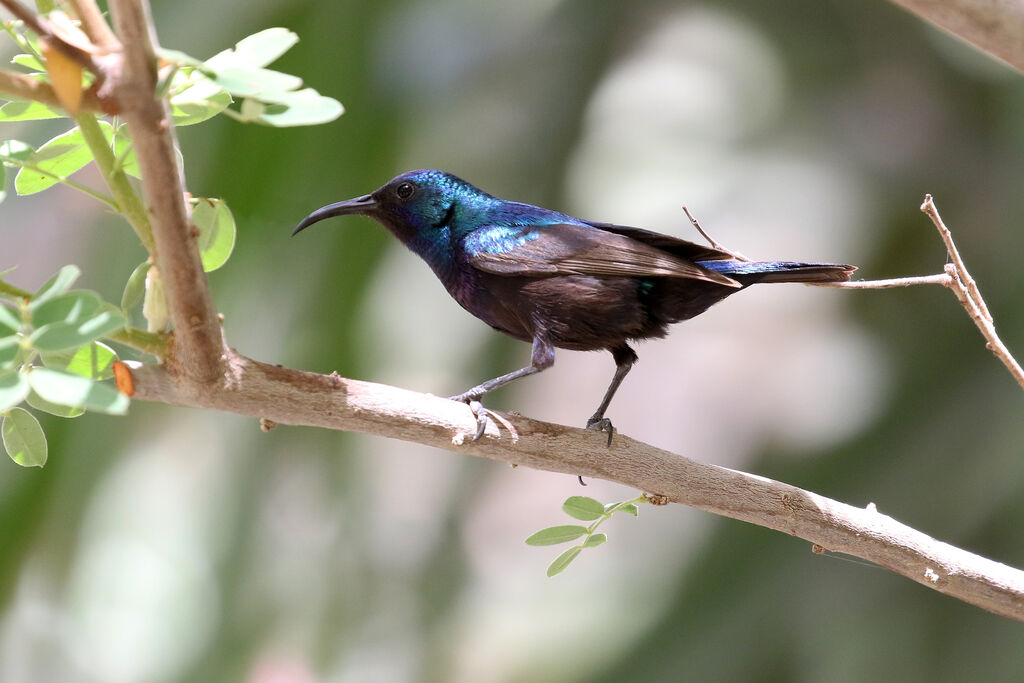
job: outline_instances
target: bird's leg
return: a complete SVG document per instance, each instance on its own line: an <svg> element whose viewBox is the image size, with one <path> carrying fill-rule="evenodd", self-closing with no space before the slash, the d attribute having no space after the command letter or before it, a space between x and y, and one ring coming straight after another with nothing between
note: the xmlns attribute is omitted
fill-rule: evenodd
<svg viewBox="0 0 1024 683"><path fill-rule="evenodd" d="M467 403L477 419L477 431L473 439L475 441L482 437L486 429L488 412L482 405L479 399L485 394L515 380L543 371L553 365L555 355L553 345L538 331L533 341L531 360L531 365L484 382L460 394L448 398L452 400Z"/></svg>
<svg viewBox="0 0 1024 683"><path fill-rule="evenodd" d="M608 432L608 439L607 443L610 448L614 431L612 423L604 414L621 383L630 370L637 359L636 353L627 345L623 345L611 350L616 364L616 370L611 382L597 410L588 420L586 428Z"/></svg>

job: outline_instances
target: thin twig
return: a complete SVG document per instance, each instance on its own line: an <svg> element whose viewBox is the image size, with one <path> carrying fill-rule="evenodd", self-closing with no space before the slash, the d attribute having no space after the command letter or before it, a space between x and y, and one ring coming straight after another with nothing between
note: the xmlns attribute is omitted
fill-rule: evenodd
<svg viewBox="0 0 1024 683"><path fill-rule="evenodd" d="M921 207L922 212L929 216L943 240L952 262L946 265L946 273L950 280L949 285L980 331L987 341L986 345L1004 365L1019 385L1024 389L1024 371L997 334L992 317L973 278L968 271L953 241L951 233L942 220L929 193Z"/></svg>
<svg viewBox="0 0 1024 683"><path fill-rule="evenodd" d="M75 13L82 24L82 28L92 41L106 50L113 51L120 48L120 44L116 37L103 17L98 7L93 0L69 0Z"/></svg>
<svg viewBox="0 0 1024 683"><path fill-rule="evenodd" d="M120 212L134 230L145 248L151 255L156 249L150 219L141 200L133 189L127 176L117 164L112 150L95 116L90 113L82 113L74 118L77 123L85 141L91 152L102 175L121 208Z"/></svg>
<svg viewBox="0 0 1024 683"><path fill-rule="evenodd" d="M694 227L708 242L713 248L731 255L734 259L742 261L749 261L751 260L739 252L730 249L719 243L710 236L702 227L698 221L691 213L688 208L684 205L682 209Z"/></svg>
<svg viewBox="0 0 1024 683"><path fill-rule="evenodd" d="M858 289L883 289L935 284L951 287L951 279L949 275L943 273L934 275L872 280L860 280L841 282L803 283L811 286L833 288Z"/></svg>
<svg viewBox="0 0 1024 683"><path fill-rule="evenodd" d="M37 80L25 74L0 69L0 96L11 99L35 101L54 109L64 109L51 85ZM104 106L94 89L90 89L84 92L79 108L88 111L103 111Z"/></svg>
<svg viewBox="0 0 1024 683"><path fill-rule="evenodd" d="M0 4L6 8L16 17L22 21L43 40L47 40L52 47L90 71L100 79L105 78L105 70L100 66L87 46L79 46L67 38L61 30L50 21L24 6L16 0L0 0Z"/></svg>
<svg viewBox="0 0 1024 683"><path fill-rule="evenodd" d="M965 284L971 298L978 307L982 315L988 322L992 322L992 317L982 297L974 279L969 273L948 229L941 218L930 194L926 194L924 201L920 207L922 212L929 216L939 233L955 268L957 277Z"/></svg>

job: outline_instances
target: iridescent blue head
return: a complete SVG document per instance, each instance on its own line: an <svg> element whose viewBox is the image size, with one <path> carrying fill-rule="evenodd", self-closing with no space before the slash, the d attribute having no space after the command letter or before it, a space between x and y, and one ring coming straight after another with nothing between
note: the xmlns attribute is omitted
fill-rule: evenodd
<svg viewBox="0 0 1024 683"><path fill-rule="evenodd" d="M333 216L356 214L368 216L380 222L408 246L425 257L423 250L432 244L450 239L457 209L481 208L497 200L490 195L449 173L430 169L410 171L399 175L371 194L322 207L305 218L292 233L295 234L312 224Z"/></svg>

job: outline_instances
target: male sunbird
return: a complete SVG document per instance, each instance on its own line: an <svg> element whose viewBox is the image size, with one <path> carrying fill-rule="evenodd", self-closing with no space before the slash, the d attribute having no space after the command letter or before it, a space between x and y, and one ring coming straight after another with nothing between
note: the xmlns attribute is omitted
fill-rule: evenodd
<svg viewBox="0 0 1024 683"><path fill-rule="evenodd" d="M450 399L470 404L478 422L477 440L485 431L488 416L479 399L485 394L512 381L544 370L554 365L555 347L576 350L609 350L616 364L614 377L586 428L607 431L609 446L614 429L605 414L612 397L638 357L628 342L666 336L668 325L697 316L717 302L750 285L763 282L839 282L848 280L855 267L850 265L780 261L749 262L737 259L730 253L639 228L582 220L553 210L497 198L455 176L439 170L417 170L401 174L370 194L325 206L301 220L293 235L322 219L355 213L376 219L429 265L453 298L468 311L493 328L532 345L531 365L482 383Z"/></svg>

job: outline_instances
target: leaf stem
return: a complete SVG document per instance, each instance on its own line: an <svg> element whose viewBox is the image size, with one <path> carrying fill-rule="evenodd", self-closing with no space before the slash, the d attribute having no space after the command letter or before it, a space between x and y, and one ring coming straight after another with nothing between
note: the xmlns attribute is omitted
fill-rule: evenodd
<svg viewBox="0 0 1024 683"><path fill-rule="evenodd" d="M45 169L35 164L4 155L0 155L0 162L11 164L54 179L59 182L83 193L106 204L116 212L121 213L120 207L116 200L70 178L66 176L61 176Z"/></svg>
<svg viewBox="0 0 1024 683"><path fill-rule="evenodd" d="M154 253L155 245L149 218L143 203L132 187L125 172L118 167L117 161L95 116L90 113L82 113L75 117L84 139L90 149L103 176L119 205L119 211L130 224L149 253Z"/></svg>
<svg viewBox="0 0 1024 683"><path fill-rule="evenodd" d="M606 521L616 512L629 505L633 505L650 502L644 494L634 499L620 502L612 506L605 510L601 517L594 521L591 525L587 527L587 531L586 538L589 539L601 524ZM580 546L585 546L586 540L584 541Z"/></svg>
<svg viewBox="0 0 1024 683"><path fill-rule="evenodd" d="M32 293L23 290L0 279L0 296L7 298L18 300L30 299L32 297Z"/></svg>
<svg viewBox="0 0 1024 683"><path fill-rule="evenodd" d="M108 337L114 341L164 359L168 354L168 335L148 332L137 328L128 327L112 333Z"/></svg>

